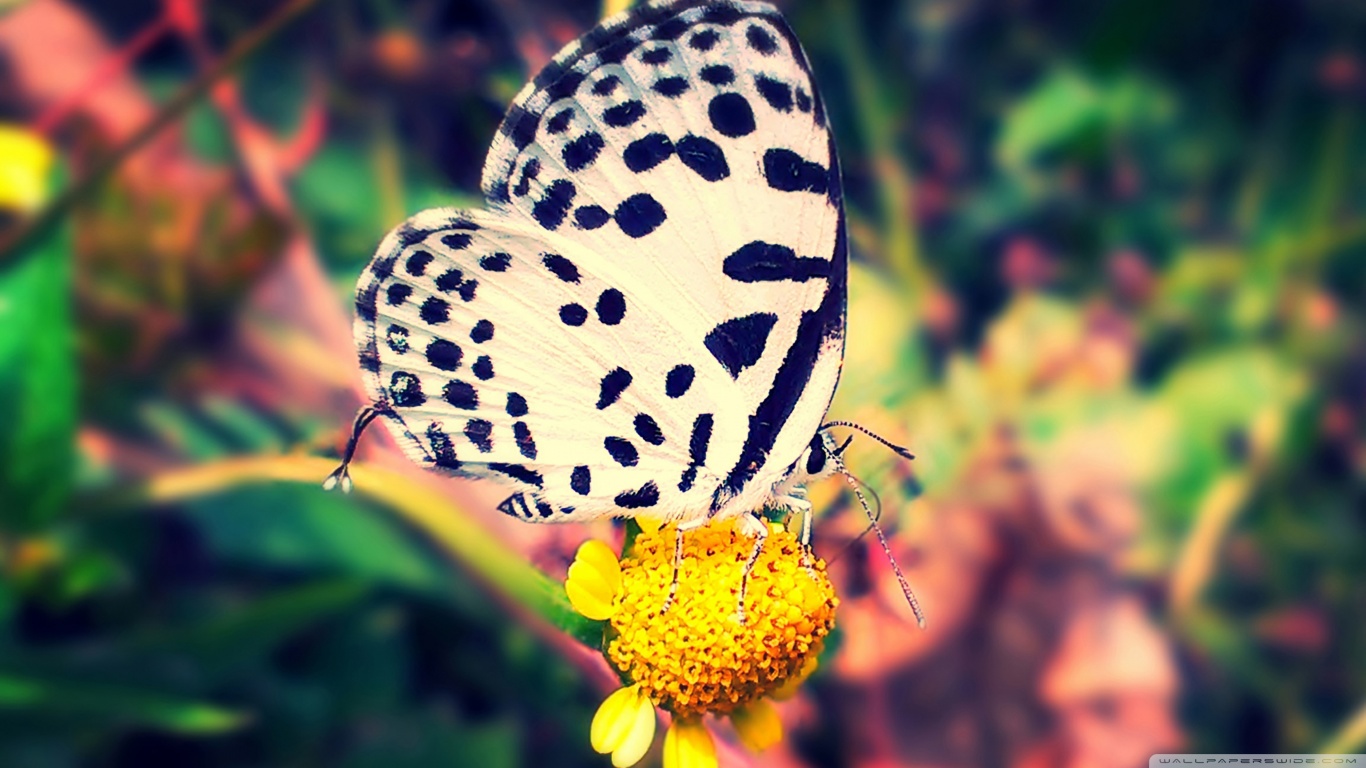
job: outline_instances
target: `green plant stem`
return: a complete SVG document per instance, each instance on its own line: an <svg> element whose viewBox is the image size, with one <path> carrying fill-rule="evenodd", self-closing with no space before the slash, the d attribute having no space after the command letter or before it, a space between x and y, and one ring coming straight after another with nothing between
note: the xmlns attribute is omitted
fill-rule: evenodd
<svg viewBox="0 0 1366 768"><path fill-rule="evenodd" d="M847 68L847 84L877 182L878 216L881 226L884 263L905 283L914 302L929 290L929 277L920 259L918 235L913 216L913 183L897 144L897 125L910 110L893 109L892 105L902 106L899 100L890 98L869 56L869 47L858 29L855 4L839 2L831 5L828 17L843 60Z"/></svg>
<svg viewBox="0 0 1366 768"><path fill-rule="evenodd" d="M25 245L67 214L72 208L95 190L128 158L180 118L218 82L234 71L284 27L315 4L319 0L288 0L271 14L268 18L237 41L217 63L205 71L163 105L147 123L95 164L89 173L76 184L67 189L42 210L19 225L15 231L0 241L0 269L24 249Z"/></svg>

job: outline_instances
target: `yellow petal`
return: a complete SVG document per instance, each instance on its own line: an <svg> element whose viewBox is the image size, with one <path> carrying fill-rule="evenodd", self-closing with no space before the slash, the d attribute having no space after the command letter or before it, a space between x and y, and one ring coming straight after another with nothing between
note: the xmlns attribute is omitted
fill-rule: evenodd
<svg viewBox="0 0 1366 768"><path fill-rule="evenodd" d="M766 700L760 699L745 707L735 710L731 715L731 721L742 743L753 752L761 752L779 742L783 735L783 728L776 709Z"/></svg>
<svg viewBox="0 0 1366 768"><path fill-rule="evenodd" d="M644 533L653 533L658 531L664 526L665 521L661 518L642 516L638 516L633 518Z"/></svg>
<svg viewBox="0 0 1366 768"><path fill-rule="evenodd" d="M610 618L615 610L613 604L621 583L620 566L615 554L601 541L589 540L580 547L569 570L565 586L567 595L573 607L584 616L598 620Z"/></svg>
<svg viewBox="0 0 1366 768"><path fill-rule="evenodd" d="M612 751L611 759L615 768L628 768L639 762L648 751L653 741L656 728L656 718L654 704L642 693L636 706L633 721L625 738L617 748Z"/></svg>
<svg viewBox="0 0 1366 768"><path fill-rule="evenodd" d="M620 576L620 565L617 556L607 544L598 539L590 539L581 545L575 556L576 561L590 564L596 570L607 576L614 582L614 587L619 584Z"/></svg>
<svg viewBox="0 0 1366 768"><path fill-rule="evenodd" d="M595 751L605 754L614 752L626 741L635 723L640 700L646 698L641 694L640 685L633 685L619 689L608 696L598 708L590 725L590 744Z"/></svg>
<svg viewBox="0 0 1366 768"><path fill-rule="evenodd" d="M48 177L55 156L52 148L42 136L23 128L0 124L0 204L0 208L22 212L32 212L41 206L49 196Z"/></svg>
<svg viewBox="0 0 1366 768"><path fill-rule="evenodd" d="M710 734L699 720L675 720L667 732L664 744L663 768L717 768L718 764L714 743Z"/></svg>

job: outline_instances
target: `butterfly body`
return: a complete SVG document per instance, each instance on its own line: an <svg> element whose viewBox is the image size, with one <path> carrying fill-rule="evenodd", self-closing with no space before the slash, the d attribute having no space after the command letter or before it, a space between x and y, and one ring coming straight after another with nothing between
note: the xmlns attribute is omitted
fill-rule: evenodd
<svg viewBox="0 0 1366 768"><path fill-rule="evenodd" d="M378 413L411 459L438 472L502 480L517 490L499 508L530 522L565 522L634 514L684 522L738 515L788 500L830 449L819 428L839 378L844 342L847 253L837 158L819 95L797 40L774 8L761 2L652 3L609 20L560 53L515 99L486 160L482 184L487 210L434 209L419 213L388 234L358 283L355 331L366 388Z"/></svg>

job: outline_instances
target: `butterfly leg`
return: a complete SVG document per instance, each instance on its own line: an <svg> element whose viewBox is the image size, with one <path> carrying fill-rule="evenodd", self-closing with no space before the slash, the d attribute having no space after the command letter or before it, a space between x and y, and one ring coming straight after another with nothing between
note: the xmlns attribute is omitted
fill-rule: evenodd
<svg viewBox="0 0 1366 768"><path fill-rule="evenodd" d="M812 551L810 544L813 521L813 508L811 503L806 497L806 491L804 486L796 486L777 501L792 511L802 515L802 528L800 540L802 547L801 562L809 577L814 580L818 579L814 567Z"/></svg>
<svg viewBox="0 0 1366 768"><path fill-rule="evenodd" d="M353 486L349 471L349 466L354 456L360 437L371 422L383 412L372 406L365 406L357 414L353 422L352 430L345 448L340 465L323 481L323 489L328 492L339 485L343 493L350 493Z"/></svg>
<svg viewBox="0 0 1366 768"><path fill-rule="evenodd" d="M768 536L768 527L765 521L757 515L746 515L740 518L738 526L742 532L753 536L755 540L754 547L744 566L738 595L735 619L742 626L746 621L744 606L749 578L762 550Z"/></svg>
<svg viewBox="0 0 1366 768"><path fill-rule="evenodd" d="M665 613L671 608L676 596L679 584L679 574L681 569L683 557L683 539L685 532L693 530L702 526L709 522L709 518L703 517L696 519L690 520L679 523L676 533L673 568L672 577L668 594L660 613Z"/></svg>

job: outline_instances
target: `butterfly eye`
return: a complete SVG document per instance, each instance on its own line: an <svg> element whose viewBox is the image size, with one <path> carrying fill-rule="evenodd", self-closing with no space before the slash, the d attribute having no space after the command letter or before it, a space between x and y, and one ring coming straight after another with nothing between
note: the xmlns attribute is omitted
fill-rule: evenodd
<svg viewBox="0 0 1366 768"><path fill-rule="evenodd" d="M809 446L805 467L806 474L814 476L822 472L826 464L826 453L821 435L818 433L812 440Z"/></svg>

